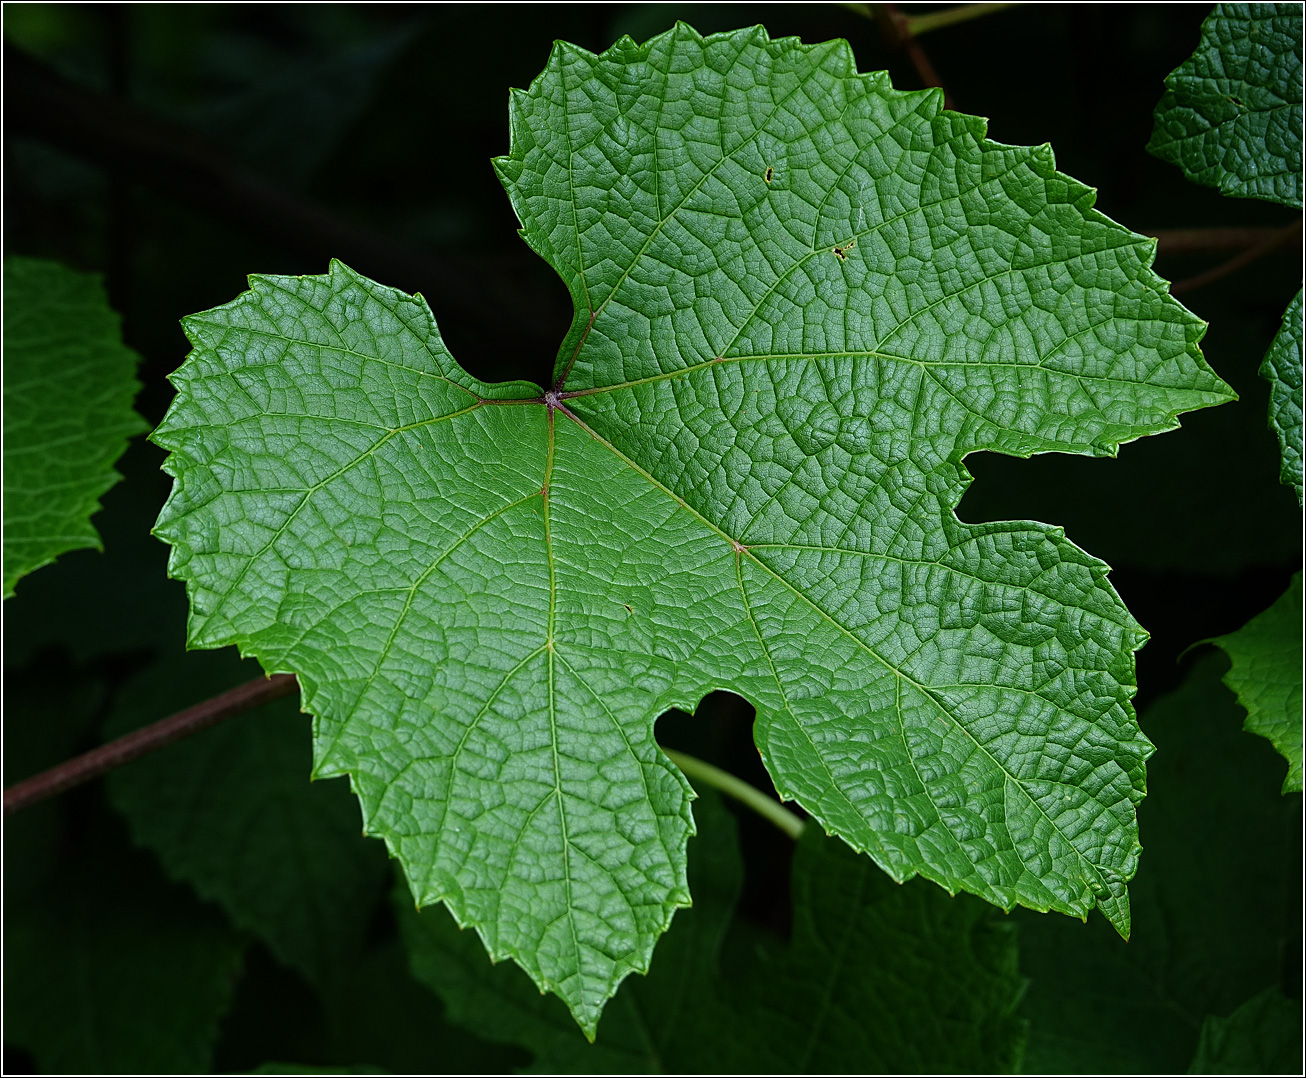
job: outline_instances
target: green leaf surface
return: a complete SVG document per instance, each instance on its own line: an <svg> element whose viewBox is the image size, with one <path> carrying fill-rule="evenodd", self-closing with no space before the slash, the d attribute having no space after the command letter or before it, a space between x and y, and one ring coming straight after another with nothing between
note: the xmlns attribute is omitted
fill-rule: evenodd
<svg viewBox="0 0 1306 1078"><path fill-rule="evenodd" d="M1300 208L1303 204L1302 139L1303 109L1303 25L1301 4L1218 4L1204 22L1197 51L1165 79L1166 90L1155 112L1155 129L1147 149L1157 156L1180 167L1193 182L1216 187L1225 195L1265 199Z"/></svg>
<svg viewBox="0 0 1306 1078"><path fill-rule="evenodd" d="M1082 926L1067 919L1019 914L1021 969L1031 979L1022 1012L1031 1022L1024 1067L1028 1073L1125 1074L1183 1073L1192 1061L1205 1016L1228 1013L1280 976L1300 923L1300 831L1291 823L1301 810L1275 791L1283 765L1266 742L1245 736L1237 727L1238 705L1219 682L1227 660L1209 649L1196 656L1180 688L1159 700L1140 716L1143 728L1159 749L1149 765L1149 794L1138 815L1145 853L1133 884L1134 934L1125 944L1097 920Z"/></svg>
<svg viewBox="0 0 1306 1078"><path fill-rule="evenodd" d="M1279 439L1281 452L1280 481L1294 488L1300 506L1303 502L1303 332L1303 297L1300 289L1285 311L1282 325L1265 356L1259 372L1271 385L1269 424Z"/></svg>
<svg viewBox="0 0 1306 1078"><path fill-rule="evenodd" d="M352 776L367 826L402 862L419 906L444 901L497 958L515 958L541 989L559 992L591 1037L602 1005L628 973L643 970L674 909L688 903L689 786L652 740L656 716L726 687L757 706L756 740L777 788L901 881L917 874L997 903L1084 914L1097 904L1124 934L1148 744L1132 718L1133 653L1145 638L1105 578L1107 568L1045 524L960 524L953 511L968 479L961 459L972 451L1115 453L1120 443L1175 427L1177 413L1230 399L1196 347L1204 328L1149 269L1155 246L1092 210L1093 191L1055 171L1051 152L986 142L983 120L942 111L938 92L896 93L884 74L857 75L847 43L772 42L759 27L704 39L683 24L641 47L624 38L601 56L559 43L539 80L511 100L512 154L496 161L529 243L561 274L578 306L559 355L555 388L476 382L447 353L427 304L334 265L327 277L256 277L238 300L184 321L195 350L173 378L179 397L155 435L178 482L155 531L173 545L171 572L189 584L192 646L238 645L269 669L297 672L315 724L315 774Z"/></svg>
<svg viewBox="0 0 1306 1078"><path fill-rule="evenodd" d="M109 774L110 802L127 817L135 840L155 852L170 875L193 885L201 896L219 905L236 925L260 937L277 958L322 987L334 987L346 974L360 950L388 874L380 848L362 837L357 803L342 782L308 783L311 764L307 722L291 699L283 698L210 728ZM184 654L146 670L123 689L106 724L106 739L119 736L259 675L257 664L240 662L233 653Z"/></svg>
<svg viewBox="0 0 1306 1078"><path fill-rule="evenodd" d="M11 257L4 260L4 486L3 595L11 597L18 579L72 549L103 546L89 519L99 507L99 497L119 479L112 466L126 447L127 439L147 427L131 406L139 385L134 376L139 356L122 344L118 317L110 307L99 279L48 261Z"/></svg>
<svg viewBox="0 0 1306 1078"><path fill-rule="evenodd" d="M1278 987L1260 992L1226 1018L1208 1016L1202 1027L1197 1053L1189 1070L1193 1074L1300 1074L1302 1070L1302 1002L1288 999Z"/></svg>
<svg viewBox="0 0 1306 1078"><path fill-rule="evenodd" d="M1297 572L1285 594L1239 630L1212 640L1228 654L1233 664L1223 679L1248 714L1243 729L1269 739L1290 765L1282 787L1284 793L1303 790L1303 688L1302 665L1303 635L1303 595L1302 572Z"/></svg>
<svg viewBox="0 0 1306 1078"><path fill-rule="evenodd" d="M40 1072L72 1074L207 1073L222 1014L227 1010L241 966L242 943L215 912L200 905L186 890L162 879L143 854L133 852L124 841L108 842L98 828L89 855L68 856L42 889L17 902L6 902L4 927L5 1041L32 1053Z"/></svg>
<svg viewBox="0 0 1306 1078"><path fill-rule="evenodd" d="M812 827L806 829L793 862L793 932L788 945L773 940L750 962L724 973L720 959L742 877L733 821L711 795L695 804L701 833L690 847L694 909L678 912L647 977L628 980L610 1003L596 1044L581 1041L560 1001L539 995L514 970L486 966L478 944L440 912L415 913L406 892L396 898L415 974L439 992L453 1017L482 1036L524 1044L536 1054L532 1070L555 1073L933 1073L1009 1071L1016 1065L1024 1039L1024 1022L1013 1014L1023 989L1013 928L981 901L964 896L954 900L920 880L899 888L869 861Z"/></svg>

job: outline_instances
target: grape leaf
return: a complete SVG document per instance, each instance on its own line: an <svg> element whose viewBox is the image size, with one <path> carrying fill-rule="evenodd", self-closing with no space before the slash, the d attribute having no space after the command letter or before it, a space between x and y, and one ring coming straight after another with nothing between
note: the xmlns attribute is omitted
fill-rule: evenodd
<svg viewBox="0 0 1306 1078"><path fill-rule="evenodd" d="M320 987L332 989L347 975L362 945L388 873L380 850L360 836L357 804L341 783L307 783L310 761L306 723L292 701L284 698L230 720L109 774L109 799L128 820L135 840L155 852L168 872L223 909L235 924L261 938L277 958ZM233 654L184 654L149 669L122 690L106 725L106 737L116 737L259 674L256 664L241 664Z"/></svg>
<svg viewBox="0 0 1306 1078"><path fill-rule="evenodd" d="M1285 312L1282 325L1265 356L1259 372L1271 385L1269 425L1279 438L1281 455L1280 481L1295 488L1299 505L1303 503L1303 291L1299 290Z"/></svg>
<svg viewBox="0 0 1306 1078"><path fill-rule="evenodd" d="M195 350L173 378L179 396L155 436L177 481L155 531L174 546L169 570L189 585L191 646L236 644L270 670L296 671L315 722L315 774L352 776L368 832L385 838L422 906L443 900L497 958L510 957L566 1001L588 1036L623 976L647 968L655 938L689 897L685 875L690 789L651 736L656 716L726 687L757 706L756 740L777 787L900 881L918 874L993 902L1084 914L1097 903L1123 934L1138 848L1134 820L1150 746L1132 718L1133 653L1145 638L1106 579L1107 568L1045 524L961 524L954 515L970 451L1115 453L1120 443L1175 427L1177 413L1231 398L1198 351L1203 324L1173 300L1150 268L1155 246L1092 210L1093 191L1055 171L1050 150L988 143L982 119L942 111L939 92L896 93L884 74L857 75L846 41L807 46L753 28L703 39L684 24L640 47L624 38L601 56L561 43L530 90L511 97L511 154L495 162L531 245L558 270L578 305L551 388L475 381L447 353L425 301L373 283L334 262L327 277L256 277L236 301L183 321Z"/></svg>
<svg viewBox="0 0 1306 1078"><path fill-rule="evenodd" d="M1302 1070L1302 1010L1300 1001L1289 1000L1278 987L1260 992L1227 1017L1207 1016L1202 1028L1197 1053L1189 1070L1192 1074L1300 1074Z"/></svg>
<svg viewBox="0 0 1306 1078"><path fill-rule="evenodd" d="M1303 108L1303 77L1302 10L1299 4L1217 4L1203 24L1198 49L1165 79L1166 90L1155 112L1155 129L1147 149L1162 160L1178 165L1195 183L1217 187L1224 195L1265 199L1300 208L1303 204L1302 140Z"/></svg>
<svg viewBox="0 0 1306 1078"><path fill-rule="evenodd" d="M1203 1017L1228 1013L1281 974L1286 947L1293 954L1291 934L1300 923L1300 832L1293 823L1300 809L1274 791L1283 765L1266 742L1243 735L1234 719L1238 705L1219 682L1227 660L1211 649L1196 656L1180 687L1141 713L1141 725L1159 749L1149 768L1149 796L1140 808L1139 823L1145 854L1132 887L1136 935L1125 945L1098 920L1082 925L1068 919L1015 915L1019 920L1021 969L1031 980L1021 1012L1031 1021L1024 1066L1029 1073L1124 1074L1183 1073L1194 1056Z"/></svg>
<svg viewBox="0 0 1306 1078"><path fill-rule="evenodd" d="M13 257L4 261L4 486L3 595L12 596L18 579L72 549L103 546L89 519L99 507L98 499L119 477L112 467L131 437L147 426L131 406L139 385L134 376L139 356L122 344L118 316L112 311L98 279L53 262Z"/></svg>
<svg viewBox="0 0 1306 1078"><path fill-rule="evenodd" d="M1303 717L1302 636L1303 600L1302 573L1297 572L1283 596L1237 631L1211 640L1228 654L1233 664L1222 680L1235 693L1248 714L1243 728L1268 739L1290 764L1282 786L1283 793L1303 791Z"/></svg>

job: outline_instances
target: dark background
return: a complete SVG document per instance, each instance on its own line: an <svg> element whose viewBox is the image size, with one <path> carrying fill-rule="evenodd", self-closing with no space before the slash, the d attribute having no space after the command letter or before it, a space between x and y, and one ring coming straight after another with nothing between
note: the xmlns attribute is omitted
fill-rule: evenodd
<svg viewBox="0 0 1306 1078"><path fill-rule="evenodd" d="M526 86L542 70L554 38L600 51L624 33L642 41L682 18L704 33L762 21L773 37L848 38L862 70L889 69L896 87L918 88L920 76L870 19L841 5L99 5L5 5L4 250L102 273L128 342L143 358L137 407L153 426L172 399L167 378L187 353L179 318L235 298L249 273L322 274L333 256L380 282L426 296L453 355L480 379L546 381L571 316L565 288L515 234L517 223L489 162L507 150L507 88ZM1278 445L1265 424L1268 388L1255 371L1301 278L1301 247L1291 243L1234 274L1183 295L1183 302L1210 323L1204 354L1242 401L1182 418L1183 430L1124 447L1117 461L1047 455L1023 461L982 454L967 462L976 478L959 511L964 520L1032 518L1063 525L1071 539L1112 565L1115 587L1153 638L1138 657L1140 711L1181 682L1188 645L1237 628L1280 596L1301 560L1301 516L1290 489L1278 485ZM1288 225L1297 212L1200 188L1144 151L1164 76L1193 52L1206 5L1027 5L921 38L959 110L990 117L989 137L1011 144L1052 143L1060 169L1099 189L1098 209L1134 230ZM96 518L107 552L77 551L23 582L5 608L5 687L10 702L80 678L96 687L81 730L38 744L6 714L6 782L101 741L100 723L123 681L184 644L185 602L182 585L166 580L166 548L147 534L168 489L160 451L138 437L118 467L125 475ZM323 1016L308 987L254 946L220 1036L215 1066L249 1068L269 1059L323 1055ZM661 719L658 735L767 787L743 702L723 694L707 699L696 716ZM783 931L787 844L747 814L740 817L749 874L743 915ZM76 856L107 806L95 785L68 797L49 857ZM1221 262L1234 251L1170 254L1163 247L1156 269L1178 282ZM473 1044L454 1066L493 1069L520 1064L516 1056ZM32 1066L26 1054L6 1051L6 1071ZM373 936L394 931L381 911ZM6 855L9 878L26 878Z"/></svg>

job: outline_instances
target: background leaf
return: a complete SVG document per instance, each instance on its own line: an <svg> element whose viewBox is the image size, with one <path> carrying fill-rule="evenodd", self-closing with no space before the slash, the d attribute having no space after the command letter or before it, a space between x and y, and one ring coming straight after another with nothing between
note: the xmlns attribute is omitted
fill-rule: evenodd
<svg viewBox="0 0 1306 1078"><path fill-rule="evenodd" d="M129 820L135 841L155 851L168 872L223 908L234 924L260 937L277 957L326 990L335 989L356 961L387 875L382 851L362 837L356 803L342 783L309 783L308 720L300 715L293 700L284 698L229 720L110 773L110 801ZM104 731L108 740L259 675L258 666L224 654L180 654L163 669L149 669L122 690Z"/></svg>
<svg viewBox="0 0 1306 1078"><path fill-rule="evenodd" d="M1290 1000L1276 987L1267 989L1246 1002L1226 1018L1208 1016L1203 1024L1197 1054L1188 1073L1197 1074L1298 1074L1302 1065L1302 1013L1300 1001Z"/></svg>
<svg viewBox="0 0 1306 1078"><path fill-rule="evenodd" d="M191 1073L208 1071L220 1019L229 1004L241 964L242 943L211 910L201 906L182 888L167 883L144 855L132 852L110 827L100 826L77 858L66 858L40 889L18 903L6 903L4 960L6 989L5 1040L29 1051L43 1071L57 1073Z"/></svg>
<svg viewBox="0 0 1306 1078"><path fill-rule="evenodd" d="M110 308L99 280L53 262L11 257L4 261L4 329L5 351L4 408L4 597L12 596L16 580L68 550L102 545L89 517L99 508L98 498L119 478L112 466L124 449L128 438L146 428L143 420L130 408L139 386L134 376L138 356L122 344L118 317Z"/></svg>
<svg viewBox="0 0 1306 1078"><path fill-rule="evenodd" d="M1303 311L1302 290L1299 291L1284 313L1282 325L1267 352L1259 372L1271 385L1269 422L1280 443L1282 463L1280 473L1281 482L1295 488L1299 505L1303 503Z"/></svg>
<svg viewBox="0 0 1306 1078"><path fill-rule="evenodd" d="M1060 918L1020 916L1021 968L1031 981L1022 1012L1031 1022L1025 1068L1028 1073L1182 1073L1192 1060L1205 1015L1228 1014L1249 996L1296 969L1300 901L1298 807L1275 793L1283 765L1267 745L1238 731L1234 697L1219 682L1225 659L1213 652L1193 659L1181 687L1143 712L1142 726L1159 748L1149 767L1149 795L1140 810L1140 831L1146 852L1133 885L1136 932L1127 944L1111 936L1099 922L1081 926Z"/></svg>
<svg viewBox="0 0 1306 1078"><path fill-rule="evenodd" d="M919 880L899 887L845 845L807 827L794 860L794 931L786 949L772 953L735 986L747 1024L735 1037L744 1050L743 1071L782 1073L1004 1073L1018 1068L1025 1042L1025 1022L1014 1013L1026 986L1018 970L1016 926L970 896L951 897Z"/></svg>
<svg viewBox="0 0 1306 1078"><path fill-rule="evenodd" d="M1302 11L1298 4L1217 4L1202 26L1201 41L1193 55L1166 78L1166 91L1156 109L1156 129L1147 149L1162 159L1180 166L1194 182L1217 187L1228 196L1262 198L1301 208L1303 203L1302 153L1303 81Z"/></svg>
<svg viewBox="0 0 1306 1078"><path fill-rule="evenodd" d="M678 912L647 976L627 981L609 1006L596 1044L588 1045L575 1036L565 1009L558 1000L538 995L511 969L486 967L477 942L438 911L417 914L401 890L395 896L415 973L443 997L452 1017L484 1037L521 1043L534 1052L533 1070L556 1073L750 1073L1003 1071L1014 1068L1024 1042L1024 1022L1013 1013L1025 985L1016 968L1016 934L991 908L972 898L951 899L922 882L899 887L843 843L808 827L794 856L793 935L787 944L731 918L741 882L734 822L710 790L695 804L701 832L689 849L694 908Z"/></svg>
<svg viewBox="0 0 1306 1078"><path fill-rule="evenodd" d="M1233 664L1222 680L1234 692L1247 713L1244 729L1269 739L1289 763L1288 773L1283 782L1283 793L1303 790L1302 575L1296 573L1288 590L1267 610L1255 617L1239 630L1211 641L1226 651Z"/></svg>

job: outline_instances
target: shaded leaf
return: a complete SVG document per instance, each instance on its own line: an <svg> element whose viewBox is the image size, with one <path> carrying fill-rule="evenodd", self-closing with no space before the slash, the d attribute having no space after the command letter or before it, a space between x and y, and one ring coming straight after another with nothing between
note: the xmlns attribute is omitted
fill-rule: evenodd
<svg viewBox="0 0 1306 1078"><path fill-rule="evenodd" d="M899 887L841 843L808 827L800 843L793 868L794 926L788 949L760 965L740 988L749 1028L739 1043L749 1046L739 1070L776 1073L1004 1073L1017 1068L1023 1052L1026 1022L1015 1014L1026 984L1018 970L1015 926L969 895L953 898L918 881Z"/></svg>
<svg viewBox="0 0 1306 1078"><path fill-rule="evenodd" d="M475 943L441 913L414 914L405 894L398 898L414 971L445 998L451 1016L484 1036L524 1044L535 1053L534 1070L557 1073L659 1072L663 1073L982 1072L1013 1069L1023 1044L1025 1023L1013 1014L1025 984L1018 972L1015 934L989 906L969 897L952 899L921 881L898 888L863 857L812 827L803 835L793 865L794 936L787 946L774 941L740 969L723 975L719 961L741 880L733 822L712 795L696 804L703 835L690 848L695 908L678 913L646 978L628 980L609 1005L597 1043L588 1045L574 1034L565 1009L557 1000L537 995L514 971L486 966Z"/></svg>
<svg viewBox="0 0 1306 1078"><path fill-rule="evenodd" d="M1193 1058L1204 1016L1227 1013L1280 975L1282 948L1300 918L1299 847L1288 826L1297 810L1275 792L1282 766L1268 745L1237 729L1237 704L1219 682L1225 659L1208 651L1194 660L1180 688L1145 711L1141 724L1159 748L1149 767L1149 795L1140 810L1140 832L1146 852L1132 887L1136 928L1128 943L1115 938L1099 921L1082 926L1061 918L1020 915L1021 968L1031 981L1022 1012L1031 1022L1025 1069L1030 1073L1183 1073Z"/></svg>
<svg viewBox="0 0 1306 1078"><path fill-rule="evenodd" d="M759 27L704 39L683 24L639 48L625 38L600 57L561 43L530 90L511 99L512 154L496 162L531 245L560 272L578 306L551 388L477 382L448 355L426 304L334 265L327 277L251 278L251 292L184 323L195 350L174 379L180 395L155 437L177 482L156 531L174 546L170 568L190 588L192 646L238 645L270 669L298 672L315 725L315 774L351 774L367 823L401 861L419 905L444 901L497 958L513 957L542 989L559 992L592 1037L602 1005L629 972L640 971L687 890L688 786L651 738L655 717L726 686L758 707L757 742L777 787L900 880L918 874L998 903L1083 914L1097 904L1125 934L1147 745L1132 717L1133 653L1145 637L1105 579L1106 568L1045 524L960 524L952 511L968 480L960 460L971 451L1115 453L1121 442L1175 427L1177 413L1230 398L1197 350L1203 324L1171 299L1149 267L1155 246L1092 210L1093 192L1054 170L1051 152L985 142L983 120L941 111L939 93L896 93L883 75L857 75L847 45L770 41Z"/></svg>
<svg viewBox="0 0 1306 1078"><path fill-rule="evenodd" d="M167 577L167 547L149 533L172 483L160 470L162 453L146 441L132 443L117 464L125 479L109 490L103 499L104 509L94 518L105 545L105 551L74 550L45 571L26 579L16 595L5 602L6 660L19 666L50 646L64 647L78 663L110 655L153 653L171 656L185 649L187 603L183 587ZM71 608L77 611L77 617L66 616Z"/></svg>
<svg viewBox="0 0 1306 1078"><path fill-rule="evenodd" d="M1166 91L1156 109L1154 133L1147 149L1161 159L1178 165L1192 181L1219 188L1224 195L1265 199L1300 208L1303 204L1302 143L1303 105L1303 75L1302 12L1300 4L1217 4L1204 22L1197 51L1166 78Z"/></svg>
<svg viewBox="0 0 1306 1078"><path fill-rule="evenodd" d="M1290 1000L1276 987L1265 990L1242 1005L1227 1018L1209 1016L1203 1024L1196 1056L1188 1071L1194 1074L1300 1074L1302 1070L1302 1002Z"/></svg>
<svg viewBox="0 0 1306 1078"><path fill-rule="evenodd" d="M200 906L186 890L164 881L150 863L121 843L95 839L93 853L65 861L42 890L21 901L5 903L5 1040L30 1052L43 1072L96 1074L111 1073L139 1074L207 1072L221 1016L228 1007L241 965L241 942L213 912Z"/></svg>
<svg viewBox="0 0 1306 1078"><path fill-rule="evenodd" d="M259 936L277 958L320 986L332 986L345 976L358 954L388 873L381 850L362 837L357 805L343 783L309 783L308 721L287 697L230 719L112 772L107 779L111 802L128 818L134 839L155 852L168 872L223 908L234 924ZM225 654L181 654L144 672L122 690L106 726L106 738L116 737L260 675L257 665Z"/></svg>
<svg viewBox="0 0 1306 1078"><path fill-rule="evenodd" d="M54 262L12 257L4 259L4 486L3 595L12 596L17 579L72 549L103 546L90 518L99 507L99 497L120 478L112 468L130 437L147 427L131 406L139 385L134 376L139 356L122 344L118 316L109 306L99 279Z"/></svg>
<svg viewBox="0 0 1306 1078"><path fill-rule="evenodd" d="M401 1074L468 1073L507 1073L517 1070L530 1056L522 1049L488 1043L445 1018L445 1007L431 990L412 976L407 954L393 930L384 942L368 949L326 1002L330 1023L330 1039L326 1058L358 1066L378 1066L384 1071ZM573 1025L568 1032L578 1041Z"/></svg>
<svg viewBox="0 0 1306 1078"><path fill-rule="evenodd" d="M90 671L55 662L18 673L6 668L4 682L4 733L3 776L6 788L36 775L93 746L95 730L107 692L103 678ZM68 806L66 797L55 797L29 806L5 819L3 851L5 901L9 903L39 887L47 875L63 859ZM6 638L13 631L6 617Z"/></svg>
<svg viewBox="0 0 1306 1078"><path fill-rule="evenodd" d="M1303 688L1302 665L1303 635L1303 602L1302 573L1297 572L1285 594L1239 630L1212 640L1229 655L1233 663L1223 679L1247 712L1244 729L1269 739L1290 765L1282 786L1283 793L1303 791Z"/></svg>

